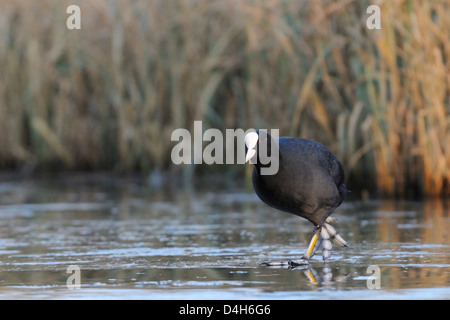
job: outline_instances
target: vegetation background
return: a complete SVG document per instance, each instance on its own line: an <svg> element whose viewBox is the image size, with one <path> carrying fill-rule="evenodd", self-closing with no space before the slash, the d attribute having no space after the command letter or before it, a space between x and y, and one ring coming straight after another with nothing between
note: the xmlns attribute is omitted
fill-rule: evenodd
<svg viewBox="0 0 450 320"><path fill-rule="evenodd" d="M192 129L194 120L203 120L203 128L279 128L281 135L300 136L317 140L328 146L341 160L347 173L348 184L355 191L366 189L379 195L412 198L450 194L450 0L400 0L378 1L344 0L107 0L87 1L36 0L36 1L0 1L0 169L24 172L96 170L114 172L136 172L153 176L158 173L187 180L218 173L231 182L243 176L245 166L172 165L169 155L174 144L170 140L171 132L177 128ZM81 6L81 30L68 30L66 9L71 3ZM381 7L381 30L368 30L366 7L375 3Z"/></svg>

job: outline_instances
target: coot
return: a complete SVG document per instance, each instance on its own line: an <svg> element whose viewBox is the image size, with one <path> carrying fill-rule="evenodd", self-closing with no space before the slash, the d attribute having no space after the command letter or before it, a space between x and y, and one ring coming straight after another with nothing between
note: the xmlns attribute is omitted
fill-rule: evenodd
<svg viewBox="0 0 450 320"><path fill-rule="evenodd" d="M322 245L322 255L324 260L330 257L332 248L331 241L341 246L348 245L329 223L337 220L329 216L343 201L349 191L344 184L344 172L341 163L325 146L317 142L302 138L282 137L275 140L264 129L249 133L245 136L246 150L246 162L251 161L254 165L252 180L255 192L263 202L276 209L302 217L310 221L315 227L312 239L304 255L298 260L290 260L287 264L294 266L308 263L318 248ZM278 160L278 171L274 174L265 174L264 169L271 165L266 159ZM285 262L268 262L267 265L277 265ZM278 157L273 157L274 153L278 153Z"/></svg>

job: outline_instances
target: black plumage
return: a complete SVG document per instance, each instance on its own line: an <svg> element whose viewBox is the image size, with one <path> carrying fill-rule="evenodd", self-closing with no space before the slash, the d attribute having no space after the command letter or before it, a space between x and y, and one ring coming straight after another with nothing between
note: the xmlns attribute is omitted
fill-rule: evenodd
<svg viewBox="0 0 450 320"><path fill-rule="evenodd" d="M251 157L254 167L252 175L252 180L255 192L263 202L276 209L302 217L313 223L315 227L313 236L306 252L300 260L291 260L287 263L291 266L306 264L315 253L317 247L322 246L323 260L327 259L331 254L331 241L341 246L347 246L346 242L329 223L336 220L328 218L333 211L342 203L349 192L344 183L345 177L343 168L337 157L322 144L315 141L301 138L282 137L276 140L264 131L258 132L246 135L246 162ZM278 161L278 171L273 174L267 174L262 168L270 168L277 159ZM278 265L278 262L269 262L265 265Z"/></svg>
<svg viewBox="0 0 450 320"><path fill-rule="evenodd" d="M263 165L258 159L253 170L252 178L254 189L259 198L271 207L306 218L316 226L322 226L325 220L343 201L348 191L344 183L344 172L340 161L323 145L314 141L301 138L282 137L278 139L279 157L279 165L278 172L273 175L261 175L260 170ZM267 133L268 153L274 142L271 136Z"/></svg>

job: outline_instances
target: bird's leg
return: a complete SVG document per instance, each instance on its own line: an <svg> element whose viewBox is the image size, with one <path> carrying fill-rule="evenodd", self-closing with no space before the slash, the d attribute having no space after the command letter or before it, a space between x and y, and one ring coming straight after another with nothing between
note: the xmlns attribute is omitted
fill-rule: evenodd
<svg viewBox="0 0 450 320"><path fill-rule="evenodd" d="M309 264L309 260L313 257L318 248L321 244L322 240L321 237L321 233L322 227L319 226L315 228L312 238L307 249L305 253L300 259L296 260L290 260L289 263L290 266L295 266L300 265ZM318 244L318 246L315 245Z"/></svg>
<svg viewBox="0 0 450 320"><path fill-rule="evenodd" d="M305 253L303 257L304 258L308 260L309 260L313 257L316 252L318 247L320 247L320 245L322 241L320 236L322 227L316 227L313 234L312 238L306 252Z"/></svg>
<svg viewBox="0 0 450 320"><path fill-rule="evenodd" d="M304 255L300 259L285 261L267 261L262 263L261 266L272 267L287 267L294 268L303 266L303 268L309 265L309 261L315 254L318 248L322 247L322 257L325 262L331 256L332 242L340 246L348 247L347 243L336 231L328 222L336 222L338 219L328 217L323 225L324 226L317 226L314 231L312 238L306 251Z"/></svg>

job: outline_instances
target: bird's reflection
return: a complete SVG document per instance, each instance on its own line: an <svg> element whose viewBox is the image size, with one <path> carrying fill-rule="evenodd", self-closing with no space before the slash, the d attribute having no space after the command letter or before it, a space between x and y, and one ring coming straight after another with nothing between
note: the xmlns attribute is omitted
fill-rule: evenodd
<svg viewBox="0 0 450 320"><path fill-rule="evenodd" d="M332 284L336 282L341 282L346 280L349 275L339 276L333 280L333 274L332 269L328 263L324 263L322 266L321 274L314 269L310 264L298 265L293 265L288 262L284 263L280 263L276 265L272 262L268 265L265 261L261 266L272 269L287 269L295 271L301 271L308 280L310 284L315 285L328 285Z"/></svg>
<svg viewBox="0 0 450 320"><path fill-rule="evenodd" d="M311 284L316 285L326 285L331 283L332 281L333 276L331 267L327 264L324 264L322 268L322 273L320 274L313 268L309 265L301 266L293 266L288 268L291 270L298 270L302 271Z"/></svg>

